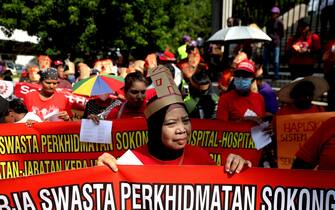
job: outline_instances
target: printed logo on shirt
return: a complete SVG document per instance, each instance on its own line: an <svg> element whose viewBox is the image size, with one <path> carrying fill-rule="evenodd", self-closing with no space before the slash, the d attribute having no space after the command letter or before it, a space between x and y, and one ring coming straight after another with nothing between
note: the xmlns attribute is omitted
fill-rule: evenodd
<svg viewBox="0 0 335 210"><path fill-rule="evenodd" d="M38 115L41 119L46 120L46 117L53 113L59 113L59 108L53 105L49 106L51 107L45 108L45 107L41 109L40 107L34 106L32 108L32 112Z"/></svg>

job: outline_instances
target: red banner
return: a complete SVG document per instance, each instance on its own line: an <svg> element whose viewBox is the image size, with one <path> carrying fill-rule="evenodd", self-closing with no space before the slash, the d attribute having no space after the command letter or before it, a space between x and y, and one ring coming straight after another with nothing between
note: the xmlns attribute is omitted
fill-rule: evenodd
<svg viewBox="0 0 335 210"><path fill-rule="evenodd" d="M80 121L72 122L47 122L34 124L31 128L25 126L25 124L0 124L0 179L15 178L21 176L33 175L71 169L82 168L96 165L94 161L104 152L109 152L117 157L124 153L127 149L134 149L147 143L147 138L146 123L144 119L122 119L113 121L112 140L112 144L101 144L82 142L79 141L80 125ZM256 150L250 134L250 124L240 124L226 123L213 120L206 120L192 119L193 130L189 144L200 146L207 150L218 165L223 164L228 153L234 153L252 161L253 165L257 166L260 156L260 151Z"/></svg>
<svg viewBox="0 0 335 210"><path fill-rule="evenodd" d="M223 167L213 166L119 166L119 171L115 173L105 166L97 167L53 173L8 180L0 180L1 191L0 196L0 209L10 210L17 209L65 209L69 210L80 209L149 209L200 210L204 209L231 210L268 210L272 209L295 210L326 210L335 208L335 171L316 171L273 169L260 169L254 168L248 169L239 174L231 175L224 173Z"/></svg>

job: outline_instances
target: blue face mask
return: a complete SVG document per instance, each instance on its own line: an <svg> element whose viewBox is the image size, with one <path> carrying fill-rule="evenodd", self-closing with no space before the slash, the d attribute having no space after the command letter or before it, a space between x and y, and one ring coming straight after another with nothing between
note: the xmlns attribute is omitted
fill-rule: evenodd
<svg viewBox="0 0 335 210"><path fill-rule="evenodd" d="M238 77L234 77L234 82L235 88L239 91L244 92L248 92L250 90L253 78L246 78Z"/></svg>

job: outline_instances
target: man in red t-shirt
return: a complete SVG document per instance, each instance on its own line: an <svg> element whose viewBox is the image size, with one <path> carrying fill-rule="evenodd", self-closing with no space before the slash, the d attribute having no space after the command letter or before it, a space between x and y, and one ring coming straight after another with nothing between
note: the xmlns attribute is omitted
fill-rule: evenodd
<svg viewBox="0 0 335 210"><path fill-rule="evenodd" d="M221 95L219 99L217 111L216 118L220 120L229 121L252 120L252 121L261 122L263 117L265 116L265 108L263 96L259 94L251 91L251 85L255 78L255 66L253 62L246 59L239 63L237 67L233 72L234 79L233 82L235 89Z"/></svg>
<svg viewBox="0 0 335 210"><path fill-rule="evenodd" d="M58 74L56 69L52 68L49 68L44 71L40 72L41 77L40 78L40 82L43 88L39 91L34 91L27 94L24 99L24 103L27 108L29 112L32 112L38 115L42 120L47 121L69 121L72 117L71 106L67 98L63 94L56 91L58 83Z"/></svg>

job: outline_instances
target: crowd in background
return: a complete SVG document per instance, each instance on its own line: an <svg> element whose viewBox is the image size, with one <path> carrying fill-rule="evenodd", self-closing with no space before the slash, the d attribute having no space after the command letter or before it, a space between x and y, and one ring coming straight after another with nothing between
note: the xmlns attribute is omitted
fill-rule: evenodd
<svg viewBox="0 0 335 210"><path fill-rule="evenodd" d="M267 32L273 41L263 45L264 52L259 50L259 45L248 40L228 45L205 43L202 38L193 38L187 35L182 38L180 46L174 54L168 47L162 53L143 49L125 54L117 50L114 56L97 60L93 63L64 59L51 60L48 56L39 56L40 61L30 64L21 74L18 81L41 85L40 90L29 93L24 99L15 99L9 102L1 98L1 123L18 123L25 122L30 125L37 122L58 120L69 121L73 120L73 113L66 97L57 91L57 88L73 89L74 84L91 77L99 75L110 74L125 78L124 87L114 92L98 95L89 98L82 117L91 119L95 121L134 117L144 117L144 110L147 103L155 94L149 72L158 66L163 65L170 70L172 76L182 95L187 112L191 118L210 119L239 122L246 121L258 124L267 121L272 122L277 115L324 112L335 110L334 85L332 81L334 77L335 51L335 39L328 42L326 46L322 46L319 36L311 31L308 23L304 21L299 21L296 34L288 40L286 49L292 82L277 93L263 79L269 75L269 65L274 71L273 80L278 79L280 70L279 51L279 46L282 36L282 24L278 17L280 13L279 8L275 7L271 9L272 17L267 24ZM324 63L324 78L313 76L313 67L319 54ZM309 168L317 162L300 155L294 167L301 167L308 164ZM328 107L313 104L312 101L318 99L328 91ZM5 80L13 80L11 73L3 70L1 77ZM265 160L272 167L276 167L275 157L271 157ZM271 145L263 150L269 152L274 156L275 147ZM229 18L228 25L232 27L238 25L238 21ZM274 132L270 125L267 132ZM56 119L51 113L57 113ZM217 82L216 88L213 82Z"/></svg>

